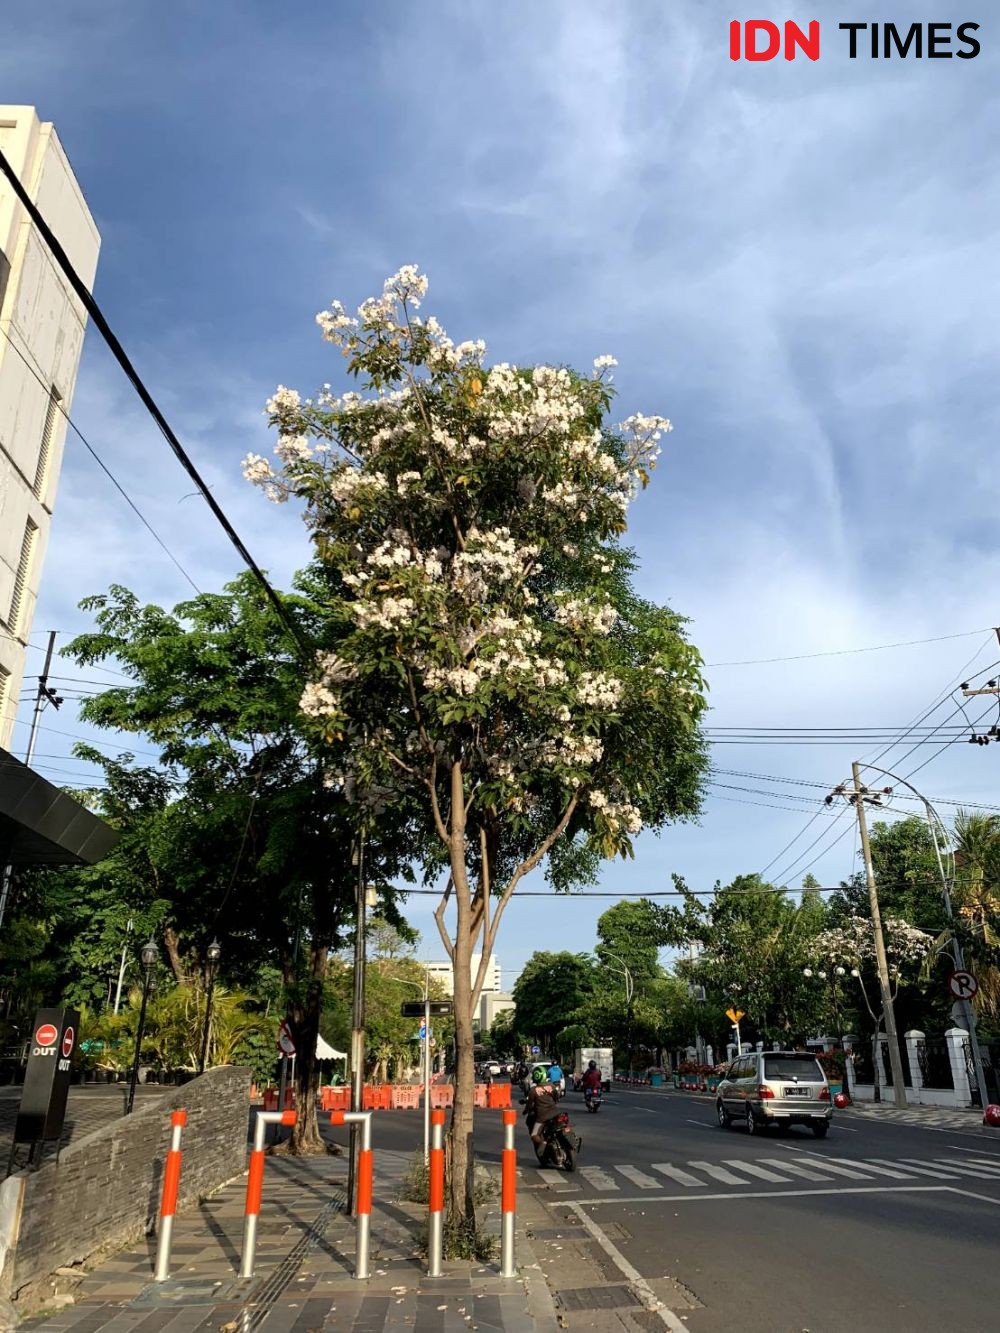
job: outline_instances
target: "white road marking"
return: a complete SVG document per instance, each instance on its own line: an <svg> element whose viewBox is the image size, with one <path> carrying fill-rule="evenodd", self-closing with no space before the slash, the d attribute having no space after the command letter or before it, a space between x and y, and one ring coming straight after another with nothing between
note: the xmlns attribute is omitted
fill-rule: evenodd
<svg viewBox="0 0 1000 1333"><path fill-rule="evenodd" d="M674 1333L686 1333L687 1326L670 1310L661 1304L646 1281L637 1270L613 1244L594 1220L588 1216L580 1205L575 1203L567 1206L577 1214L582 1223L602 1249L612 1260L642 1300L647 1310L655 1312L665 1326Z"/></svg>
<svg viewBox="0 0 1000 1333"><path fill-rule="evenodd" d="M614 1169L623 1175L633 1183L644 1189L653 1189L660 1188L660 1182L651 1176L630 1165L616 1165Z"/></svg>
<svg viewBox="0 0 1000 1333"><path fill-rule="evenodd" d="M839 1163L844 1166L860 1169L867 1172L899 1179L906 1179L911 1178L911 1173L905 1166L898 1169L890 1167L872 1164L870 1160L862 1161L857 1161L853 1159L829 1158L824 1155L822 1159L823 1163L830 1162Z"/></svg>
<svg viewBox="0 0 1000 1333"><path fill-rule="evenodd" d="M938 1163L963 1175L969 1175L988 1180L1000 1180L1000 1171L992 1167L980 1167L971 1165L964 1160L958 1161L951 1159L933 1159Z"/></svg>
<svg viewBox="0 0 1000 1333"><path fill-rule="evenodd" d="M859 1171L831 1161L825 1157L819 1158L806 1157L808 1165L814 1165L835 1175L841 1175L855 1179L866 1179L865 1171Z"/></svg>
<svg viewBox="0 0 1000 1333"><path fill-rule="evenodd" d="M713 1131L716 1129L716 1125L707 1123L704 1121L690 1119L686 1119L685 1123L691 1124L703 1129L707 1129Z"/></svg>
<svg viewBox="0 0 1000 1333"><path fill-rule="evenodd" d="M957 1173L928 1165L916 1164L918 1159L903 1159L907 1161L906 1170L917 1174L940 1178L953 1178ZM896 1159L866 1159L872 1162L880 1162L886 1165L892 1165Z"/></svg>
<svg viewBox="0 0 1000 1333"><path fill-rule="evenodd" d="M580 1168L579 1174L594 1188L607 1191L619 1191L619 1185L609 1174L599 1167Z"/></svg>
<svg viewBox="0 0 1000 1333"><path fill-rule="evenodd" d="M789 1175L783 1175L751 1162L734 1159L726 1159L724 1165L729 1166L761 1179L781 1183L789 1183ZM813 1176L816 1179L821 1178Z"/></svg>
<svg viewBox="0 0 1000 1333"><path fill-rule="evenodd" d="M816 1181L829 1181L830 1177L829 1173L825 1174L806 1168L793 1159L762 1159L765 1163L779 1167L781 1171Z"/></svg>
<svg viewBox="0 0 1000 1333"><path fill-rule="evenodd" d="M686 1164L701 1171L724 1184L735 1184L740 1185L747 1183L723 1168L710 1162L699 1160L691 1160Z"/></svg>
<svg viewBox="0 0 1000 1333"><path fill-rule="evenodd" d="M705 1182L676 1167L669 1163L651 1163L651 1169L667 1176L680 1184L691 1187L705 1187Z"/></svg>
<svg viewBox="0 0 1000 1333"><path fill-rule="evenodd" d="M973 1153L980 1155L987 1150L977 1149L971 1149L958 1145L948 1145L952 1150L967 1153ZM987 1157L982 1160L991 1160L1000 1163L1000 1153L987 1153Z"/></svg>
<svg viewBox="0 0 1000 1333"><path fill-rule="evenodd" d="M619 1206L631 1204L646 1204L777 1198L832 1195L838 1197L850 1194L889 1194L923 1192L944 1192L963 1193L953 1185L922 1183L910 1185L877 1184L865 1186L849 1186L837 1185L828 1189L775 1190L724 1192L708 1194L660 1195L646 1194L610 1199L606 1196L580 1199L568 1205L561 1201L551 1207ZM988 1201L1000 1204L1000 1199Z"/></svg>
<svg viewBox="0 0 1000 1333"><path fill-rule="evenodd" d="M973 1191L963 1189L953 1186L943 1186L942 1189L947 1190L961 1196L975 1199L992 1204L995 1206L1000 1206L1000 1199L989 1196L984 1196Z"/></svg>

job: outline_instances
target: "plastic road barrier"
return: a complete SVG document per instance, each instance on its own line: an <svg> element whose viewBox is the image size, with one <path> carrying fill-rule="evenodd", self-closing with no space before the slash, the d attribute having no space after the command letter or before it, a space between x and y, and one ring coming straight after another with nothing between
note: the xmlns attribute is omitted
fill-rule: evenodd
<svg viewBox="0 0 1000 1333"><path fill-rule="evenodd" d="M444 1180L445 1170L443 1140L444 1110L438 1109L431 1112L431 1144L429 1170L428 1277L438 1277L442 1274L443 1240Z"/></svg>
<svg viewBox="0 0 1000 1333"><path fill-rule="evenodd" d="M501 1239L501 1265L500 1272L502 1277L515 1277L516 1170L515 1128L517 1121L517 1111L510 1109L502 1111L503 1135L501 1199L502 1220Z"/></svg>
<svg viewBox="0 0 1000 1333"><path fill-rule="evenodd" d="M492 1109L503 1109L511 1107L511 1083L502 1083L491 1085L488 1089L488 1106Z"/></svg>
<svg viewBox="0 0 1000 1333"><path fill-rule="evenodd" d="M358 1155L355 1195L356 1227L356 1257L354 1278L361 1280L369 1278L370 1226L373 1186L372 1111L353 1112L336 1110L330 1114L330 1124L337 1126L356 1124L361 1125L361 1146Z"/></svg>
<svg viewBox="0 0 1000 1333"><path fill-rule="evenodd" d="M160 1213L160 1220L154 1276L154 1281L161 1282L169 1279L170 1253L174 1218L176 1211L181 1171L181 1133L187 1121L187 1112L182 1109L171 1112L171 1140L165 1163Z"/></svg>
<svg viewBox="0 0 1000 1333"><path fill-rule="evenodd" d="M295 1125L298 1113L293 1110L280 1111L263 1111L257 1113L254 1129L253 1149L250 1158L245 1213L242 1260L239 1277L248 1280L253 1275L258 1223L261 1202L265 1157L264 1147L266 1131L268 1124Z"/></svg>
<svg viewBox="0 0 1000 1333"><path fill-rule="evenodd" d="M442 1109L449 1108L453 1105L454 1091L454 1085L448 1084L438 1084L431 1087L431 1105L433 1109Z"/></svg>

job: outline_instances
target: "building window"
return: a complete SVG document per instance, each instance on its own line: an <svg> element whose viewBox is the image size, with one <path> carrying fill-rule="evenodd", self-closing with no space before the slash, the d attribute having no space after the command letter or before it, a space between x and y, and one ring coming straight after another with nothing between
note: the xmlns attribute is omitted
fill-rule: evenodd
<svg viewBox="0 0 1000 1333"><path fill-rule="evenodd" d="M49 466L58 413L60 409L61 396L53 385L50 391L37 463L33 489L38 500L44 502L48 480Z"/></svg>
<svg viewBox="0 0 1000 1333"><path fill-rule="evenodd" d="M18 566L15 577L7 625L12 633L17 634L27 589L34 548L38 533L38 526L29 518L25 527Z"/></svg>

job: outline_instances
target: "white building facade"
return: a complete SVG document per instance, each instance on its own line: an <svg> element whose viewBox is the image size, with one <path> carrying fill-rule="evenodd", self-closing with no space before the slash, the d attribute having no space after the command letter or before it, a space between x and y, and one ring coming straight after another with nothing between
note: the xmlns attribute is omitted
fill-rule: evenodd
<svg viewBox="0 0 1000 1333"><path fill-rule="evenodd" d="M443 988L448 996L454 996L454 975L451 961L431 961L422 964L430 977L434 978ZM490 955L487 966L483 992L497 992L501 991L501 968L494 955ZM472 955L471 966L471 979L474 984L481 961L481 955Z"/></svg>
<svg viewBox="0 0 1000 1333"><path fill-rule="evenodd" d="M0 746L13 749L11 740L65 442L67 416L71 407L87 319L84 310L4 176L0 176ZM52 124L40 121L33 107L0 105L0 147L88 290L94 281L100 244L100 235Z"/></svg>

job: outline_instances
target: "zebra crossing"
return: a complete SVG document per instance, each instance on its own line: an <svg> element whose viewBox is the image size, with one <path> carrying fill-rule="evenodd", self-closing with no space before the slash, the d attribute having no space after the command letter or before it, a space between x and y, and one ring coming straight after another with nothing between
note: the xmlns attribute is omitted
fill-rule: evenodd
<svg viewBox="0 0 1000 1333"><path fill-rule="evenodd" d="M950 1181L958 1185L974 1180L1000 1183L1000 1155L983 1157L950 1155L932 1158L850 1158L803 1150L781 1156L723 1159L716 1161L701 1159L633 1165L628 1163L600 1166L581 1165L574 1174L526 1169L518 1171L526 1186L536 1186L557 1194L585 1193L608 1194L643 1191L718 1189L720 1185L737 1191L740 1187L759 1189L762 1184L801 1187L806 1183L836 1185L850 1181L890 1187L901 1181L913 1184Z"/></svg>

